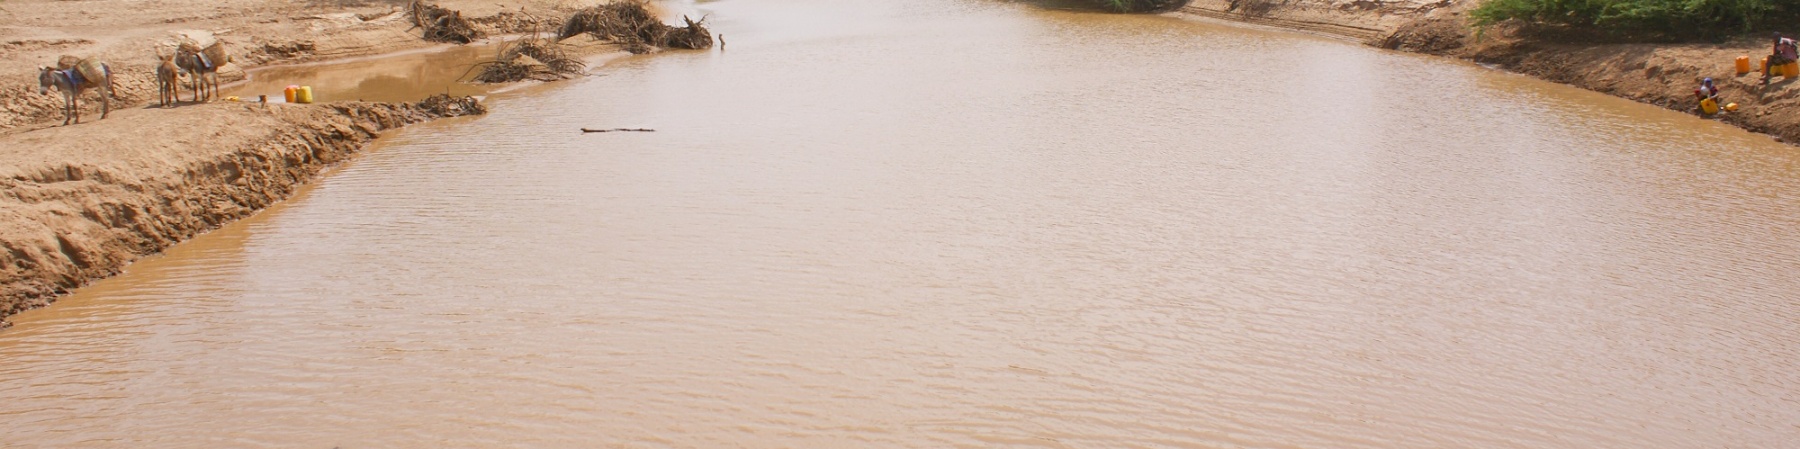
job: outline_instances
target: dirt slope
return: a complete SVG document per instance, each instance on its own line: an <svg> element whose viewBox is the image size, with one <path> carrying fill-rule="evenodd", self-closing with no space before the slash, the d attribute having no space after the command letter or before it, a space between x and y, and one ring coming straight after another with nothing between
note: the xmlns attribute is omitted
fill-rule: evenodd
<svg viewBox="0 0 1800 449"><path fill-rule="evenodd" d="M431 114L409 104L341 103L318 105L259 105L225 102L166 110L136 109L115 112L109 119L89 125L50 128L0 137L0 195L0 318L48 302L56 295L89 281L114 274L130 261L249 214L282 199L327 166L349 157L383 130L432 118ZM187 126L165 126L175 120Z"/></svg>

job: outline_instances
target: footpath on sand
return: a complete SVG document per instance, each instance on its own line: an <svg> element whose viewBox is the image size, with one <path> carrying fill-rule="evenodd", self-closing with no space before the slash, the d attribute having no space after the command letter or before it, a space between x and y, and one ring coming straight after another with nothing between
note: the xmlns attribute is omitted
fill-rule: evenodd
<svg viewBox="0 0 1800 449"><path fill-rule="evenodd" d="M0 3L0 58L0 104L0 328L8 315L47 304L73 288L117 273L130 262L283 200L327 166L350 158L383 131L439 117L482 113L482 107L471 99L435 97L419 103L262 104L250 102L190 103L192 92L183 87L183 103L173 108L150 107L158 99L153 74L158 52L182 37L225 40L233 58L220 72L225 83L246 79L246 69L271 65L329 61L450 45L426 41L408 10L386 2L293 2L278 0L168 0L148 4L132 0L19 0ZM104 59L113 69L116 88L111 116L101 120L96 93L84 94L82 124L62 127L61 96L37 94L37 67L53 64L62 55ZM488 36L539 31L601 0L526 0L498 3L468 0L445 0L435 5L455 10L464 27ZM557 56L586 57L620 52L623 46L592 41L584 36L556 48Z"/></svg>
<svg viewBox="0 0 1800 449"><path fill-rule="evenodd" d="M1791 143L1800 143L1800 85L1795 79L1778 77L1765 87L1758 72L1739 76L1735 69L1735 58L1748 54L1753 64L1771 51L1766 41L1741 41L1724 44L1604 44L1558 41L1544 37L1524 38L1511 26L1498 25L1479 32L1469 26L1468 11L1481 4L1479 0L1403 0L1388 2L1357 0L1195 0L1178 13L1335 35L1383 48L1464 59L1539 78L1685 112L1694 112L1699 104L1691 92L1706 77L1716 79L1723 102L1739 103L1740 110L1715 116L1718 120Z"/></svg>

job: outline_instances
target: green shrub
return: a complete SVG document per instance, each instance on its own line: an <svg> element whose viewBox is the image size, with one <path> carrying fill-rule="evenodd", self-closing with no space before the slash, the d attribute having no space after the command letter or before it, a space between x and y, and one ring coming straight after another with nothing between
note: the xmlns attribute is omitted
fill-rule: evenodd
<svg viewBox="0 0 1800 449"><path fill-rule="evenodd" d="M1779 29L1800 24L1800 0L1490 0L1471 12L1476 24L1484 26L1515 18L1529 22L1586 27L1611 35L1677 39L1710 38L1770 29Z"/></svg>

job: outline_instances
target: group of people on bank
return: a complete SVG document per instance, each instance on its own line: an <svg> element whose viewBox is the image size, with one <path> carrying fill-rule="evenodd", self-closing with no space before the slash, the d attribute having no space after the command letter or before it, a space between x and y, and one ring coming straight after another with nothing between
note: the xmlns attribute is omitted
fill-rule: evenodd
<svg viewBox="0 0 1800 449"><path fill-rule="evenodd" d="M1776 73L1780 73L1780 68L1788 64L1800 61L1800 43L1777 32L1773 36L1772 51L1761 69L1762 73L1761 84L1767 85ZM1703 115L1711 115L1723 110L1734 110L1735 103L1723 103L1720 97L1720 90L1712 78L1708 77L1702 80L1700 86L1693 91L1700 104L1700 110ZM1734 106L1728 107L1720 105Z"/></svg>

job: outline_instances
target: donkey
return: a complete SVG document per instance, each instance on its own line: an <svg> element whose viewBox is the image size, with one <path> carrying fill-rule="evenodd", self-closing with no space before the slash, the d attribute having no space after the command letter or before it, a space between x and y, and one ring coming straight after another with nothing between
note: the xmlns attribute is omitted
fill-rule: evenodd
<svg viewBox="0 0 1800 449"><path fill-rule="evenodd" d="M176 62L175 55L163 56L159 50L157 54L160 63L155 69L155 75L159 93L160 107L170 107L178 102L179 77L180 70Z"/></svg>
<svg viewBox="0 0 1800 449"><path fill-rule="evenodd" d="M224 57L225 61L218 60L223 53L222 48L214 50L221 45L217 43L204 50L195 50L185 45L177 49L174 63L182 70L191 74L190 86L194 91L194 102L201 102L203 97L208 101L218 95L218 87L219 83L217 71L220 66L228 62L229 56Z"/></svg>
<svg viewBox="0 0 1800 449"><path fill-rule="evenodd" d="M79 124L79 111L78 98L81 93L91 89L96 89L100 92L103 105L103 113L101 118L105 119L110 112L110 100L113 90L112 75L108 66L103 63L97 63L102 79L96 80L88 79L79 68L58 69L49 67L40 68L39 82L40 86L39 91L40 95L47 94L49 89L55 87L64 97L65 126L72 120Z"/></svg>

